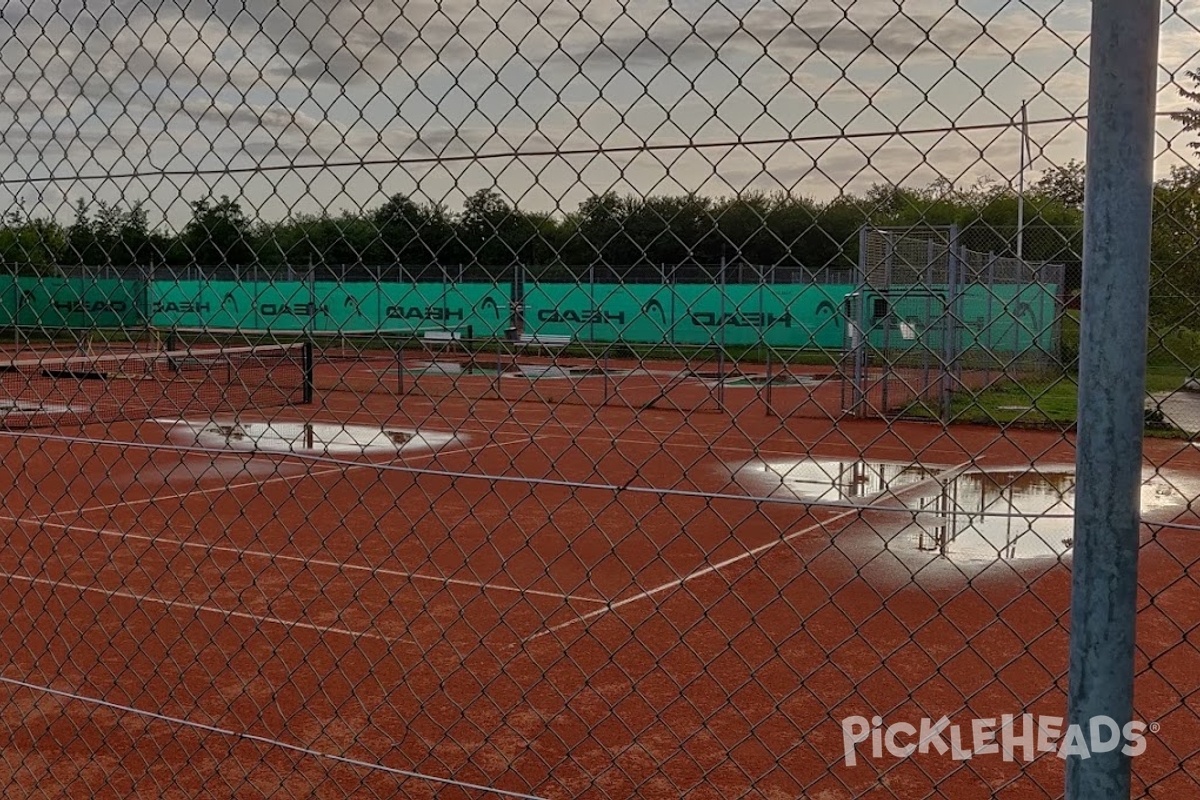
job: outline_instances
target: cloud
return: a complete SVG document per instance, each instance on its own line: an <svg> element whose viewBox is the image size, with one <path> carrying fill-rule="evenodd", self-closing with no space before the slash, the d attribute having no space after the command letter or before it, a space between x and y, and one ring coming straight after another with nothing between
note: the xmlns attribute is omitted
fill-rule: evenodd
<svg viewBox="0 0 1200 800"><path fill-rule="evenodd" d="M793 136L1003 121L1026 99L1033 117L1075 113L1086 101L1087 2L1066 0L1043 9L1041 4L803 0L641 0L633 4L611 0L289 0L251 5L239 0L114 0L102 5L75 0L34 0L6 15L0 41L0 104L11 120L0 143L4 177L128 169L239 167L295 161L446 157L529 149ZM338 202L367 205L380 193L412 191L433 199L458 198L486 184L547 207L569 207L588 193L619 185L638 193L721 185L734 192L766 184L808 186L829 196L872 175L895 182L916 174L972 175L1012 161L1009 138L986 134L966 145L929 147L924 139L881 147L863 141L790 146L792 155L752 152L620 155L397 166L250 179L203 177L185 184L188 192L207 187L247 193L249 205L318 211ZM1195 35L1200 12L1190 1L1170 11L1163 33L1164 76L1198 60ZM1047 161L1082 156L1082 130L1034 130ZM181 186L150 178L140 183L168 215L187 212Z"/></svg>

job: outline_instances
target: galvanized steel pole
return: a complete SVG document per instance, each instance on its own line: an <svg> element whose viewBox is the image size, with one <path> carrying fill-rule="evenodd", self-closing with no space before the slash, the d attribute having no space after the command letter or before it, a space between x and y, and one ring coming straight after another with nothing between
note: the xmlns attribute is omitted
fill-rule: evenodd
<svg viewBox="0 0 1200 800"><path fill-rule="evenodd" d="M1092 721L1107 718L1122 727L1131 720L1134 676L1136 603L1153 177L1155 95L1160 11L1160 0L1094 0L1092 8L1078 418L1077 480L1072 593L1068 722L1088 736ZM1129 798L1131 788L1131 758L1118 748L1066 758L1066 795L1069 800Z"/></svg>

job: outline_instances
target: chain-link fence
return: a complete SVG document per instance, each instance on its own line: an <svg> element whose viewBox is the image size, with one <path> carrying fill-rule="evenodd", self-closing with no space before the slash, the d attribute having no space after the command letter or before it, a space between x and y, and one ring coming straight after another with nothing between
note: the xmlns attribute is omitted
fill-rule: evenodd
<svg viewBox="0 0 1200 800"><path fill-rule="evenodd" d="M1199 13L1190 4L1096 2L1088 4L687 3L407 2L146 5L59 0L6 7L0 15L0 434L5 486L0 555L0 786L5 797L867 798L1190 797L1200 792L1195 632L1200 621L1193 504L1200 495L1200 298Z"/></svg>

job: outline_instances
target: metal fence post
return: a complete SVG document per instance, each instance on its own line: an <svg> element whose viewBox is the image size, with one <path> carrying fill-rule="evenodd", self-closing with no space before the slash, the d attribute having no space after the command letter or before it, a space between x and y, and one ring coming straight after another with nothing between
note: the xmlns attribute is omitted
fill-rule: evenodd
<svg viewBox="0 0 1200 800"><path fill-rule="evenodd" d="M1068 721L1088 732L1092 720L1107 718L1122 727L1132 718L1141 472L1155 124L1154 119L1160 7L1159 0L1096 0L1092 4L1084 257L1079 386L1077 472L1072 591ZM1066 759L1066 795L1069 800L1131 796L1131 758L1117 749Z"/></svg>

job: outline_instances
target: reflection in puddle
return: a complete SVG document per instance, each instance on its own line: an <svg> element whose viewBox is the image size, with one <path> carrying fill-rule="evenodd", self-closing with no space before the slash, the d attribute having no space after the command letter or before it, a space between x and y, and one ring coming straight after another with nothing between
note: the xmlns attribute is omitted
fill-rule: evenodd
<svg viewBox="0 0 1200 800"><path fill-rule="evenodd" d="M543 379L574 379L609 376L618 377L630 374L631 370L607 368L595 366L555 365L532 364L492 363L482 360L468 363L450 362L417 362L409 364L404 367L405 374L416 376L444 376L448 377L469 376L501 376L506 378Z"/></svg>
<svg viewBox="0 0 1200 800"><path fill-rule="evenodd" d="M1074 474L1069 472L967 472L944 482L934 481L936 492L903 504L920 512L900 536L914 538L918 550L935 552L943 556L968 560L1004 560L1058 556L1070 550L1073 543Z"/></svg>
<svg viewBox="0 0 1200 800"><path fill-rule="evenodd" d="M944 481L934 481L938 491L903 504L919 512L903 534L913 537L918 549L966 561L1055 557L1068 553L1074 545L1075 473L1069 470L1043 468L1036 471L968 471ZM1141 494L1142 514L1186 509L1196 490L1194 486L1185 491L1179 478L1168 479L1154 470L1144 470Z"/></svg>
<svg viewBox="0 0 1200 800"><path fill-rule="evenodd" d="M888 549L914 550L960 561L987 561L1058 557L1072 550L1074 533L1075 474L1071 468L1053 467L995 470L972 468L966 470L877 461L822 459L805 459L797 461L750 462L737 471L736 477L775 494L783 491L812 502L852 502L870 507L882 520L892 516L901 521L899 532L885 536ZM1188 476L1146 469L1143 474L1141 511L1148 516L1169 517L1188 508L1190 499L1200 495L1200 486Z"/></svg>
<svg viewBox="0 0 1200 800"><path fill-rule="evenodd" d="M821 379L809 376L797 376L785 373L769 375L763 374L737 375L722 379L718 376L701 376L712 378L711 383L715 384L722 384L727 387L737 388L744 387L756 388L775 387L808 387L821 385L823 381Z"/></svg>
<svg viewBox="0 0 1200 800"><path fill-rule="evenodd" d="M207 447L248 451L353 454L393 453L435 449L445 446L455 439L453 434L439 432L393 429L352 424L273 421L212 420L195 422L167 421L174 432Z"/></svg>
<svg viewBox="0 0 1200 800"><path fill-rule="evenodd" d="M828 459L805 459L797 461L764 461L747 463L738 473L738 478L776 493L782 490L799 498L819 502L859 501L879 494L926 480L936 473L937 468L926 468L919 465L893 462Z"/></svg>

